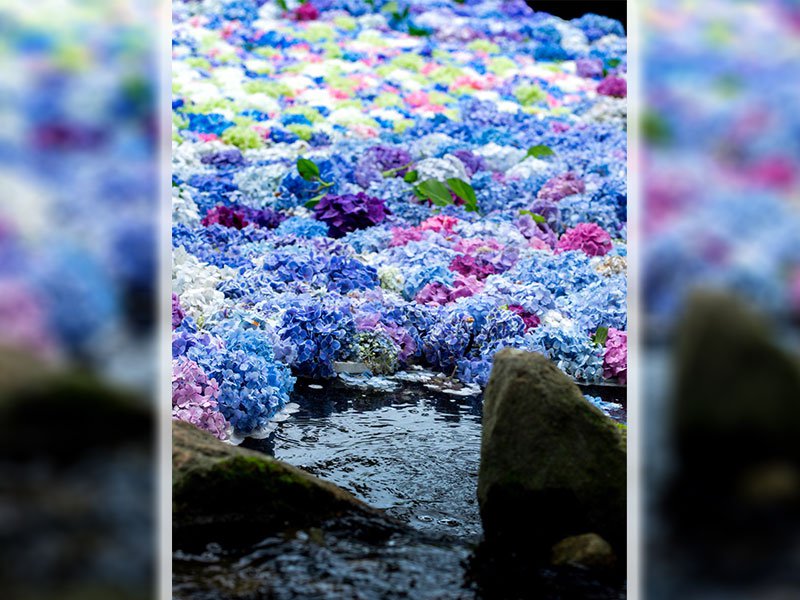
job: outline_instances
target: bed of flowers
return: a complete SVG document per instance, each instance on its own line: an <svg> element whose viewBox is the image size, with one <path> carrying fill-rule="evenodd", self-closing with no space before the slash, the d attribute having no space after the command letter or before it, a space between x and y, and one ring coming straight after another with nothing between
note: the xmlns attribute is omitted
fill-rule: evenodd
<svg viewBox="0 0 800 600"><path fill-rule="evenodd" d="M364 365L364 376L388 375L420 365L466 384L486 385L494 353L506 346L542 352L578 382L626 382L626 40L620 23L592 15L569 22L530 9L522 1L436 1L418 5L384 0L315 0L306 2L237 0L175 3L173 20L173 416L193 422L225 440L259 435L288 401L296 378L337 378L342 362Z"/></svg>

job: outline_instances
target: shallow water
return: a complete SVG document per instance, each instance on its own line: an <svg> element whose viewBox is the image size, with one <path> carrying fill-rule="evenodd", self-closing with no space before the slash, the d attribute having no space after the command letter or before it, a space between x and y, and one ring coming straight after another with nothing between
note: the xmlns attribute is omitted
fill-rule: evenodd
<svg viewBox="0 0 800 600"><path fill-rule="evenodd" d="M293 401L300 406L299 411L279 426L275 433L261 444L250 442L245 445L263 449L283 460L339 485L374 507L385 509L389 515L423 531L442 531L472 540L480 537L480 522L475 494L480 453L481 396L461 397L430 390L419 384L407 384L397 390L385 393L354 390L328 384L321 389L310 388L306 382L299 382Z"/></svg>
<svg viewBox="0 0 800 600"><path fill-rule="evenodd" d="M386 510L387 514L410 528L378 543L350 536L347 527L332 527L268 538L252 548L224 549L212 545L205 554L175 554L175 598L488 598L466 576L468 561L482 534L476 496L480 449L482 395L477 390L464 388L427 372L413 372L407 377L374 380L377 390L355 378L349 387L341 382L298 381L292 400L297 410L263 440L246 440L242 446L263 451L337 484L373 506ZM609 587L589 581L582 574L541 572L547 589L536 597L558 598L564 585L582 587L581 598L624 598L620 585ZM612 388L587 392L614 401L622 390ZM618 407L614 417L624 420L624 408Z"/></svg>

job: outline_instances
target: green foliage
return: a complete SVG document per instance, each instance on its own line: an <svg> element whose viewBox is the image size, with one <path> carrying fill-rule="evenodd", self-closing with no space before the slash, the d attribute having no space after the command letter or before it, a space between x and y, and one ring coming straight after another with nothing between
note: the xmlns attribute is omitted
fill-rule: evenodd
<svg viewBox="0 0 800 600"><path fill-rule="evenodd" d="M530 147L527 152L527 156L537 158L537 159L555 155L553 150L547 145L540 144Z"/></svg>
<svg viewBox="0 0 800 600"><path fill-rule="evenodd" d="M319 167L311 160L303 158L298 158L297 163L297 168L298 172L302 178L308 181L314 181L319 179L320 173Z"/></svg>
<svg viewBox="0 0 800 600"><path fill-rule="evenodd" d="M545 223L546 221L545 217L540 214L533 212L529 210L520 210L519 213L521 216L526 214L531 216L535 223Z"/></svg>
<svg viewBox="0 0 800 600"><path fill-rule="evenodd" d="M602 346L604 346L608 336L608 327L598 327L596 332L592 339L595 344Z"/></svg>
<svg viewBox="0 0 800 600"><path fill-rule="evenodd" d="M453 204L453 200L451 192L464 201L465 210L469 212L479 212L477 201L477 197L471 185L463 180L455 178L451 178L447 180L447 185L437 180L430 179L422 182L415 187L414 191L418 198L422 200L429 200L433 205L441 207L447 206Z"/></svg>

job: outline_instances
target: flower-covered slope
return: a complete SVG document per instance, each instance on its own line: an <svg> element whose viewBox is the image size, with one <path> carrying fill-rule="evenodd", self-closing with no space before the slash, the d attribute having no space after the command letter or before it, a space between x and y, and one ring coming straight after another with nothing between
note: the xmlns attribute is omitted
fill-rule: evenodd
<svg viewBox="0 0 800 600"><path fill-rule="evenodd" d="M486 384L494 353L507 346L542 352L578 381L626 380L626 41L620 24L591 14L571 22L530 10L523 2L426 2L424 6L374 0L321 0L284 6L237 0L175 3L173 50L173 299L174 417L189 420L223 438L258 434L287 400L296 377L335 378L337 361L363 362L373 374L388 374L417 363L469 382Z"/></svg>

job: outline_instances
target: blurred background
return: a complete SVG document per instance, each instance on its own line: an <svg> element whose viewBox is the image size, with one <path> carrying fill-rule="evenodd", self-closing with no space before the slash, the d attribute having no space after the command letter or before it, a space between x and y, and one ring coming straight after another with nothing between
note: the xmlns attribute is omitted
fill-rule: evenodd
<svg viewBox="0 0 800 600"><path fill-rule="evenodd" d="M643 189L631 199L639 209L638 253L640 268L639 369L644 595L647 599L740 598L795 598L800 590L800 346L800 219L798 215L800 6L797 2L728 0L644 0L638 4L641 84L641 153L636 159ZM0 6L0 362L1 584L6 598L142 598L154 596L156 553L154 409L160 370L158 276L160 224L157 102L159 37L169 35L154 1L75 2L43 0ZM567 18L590 11L625 21L624 2L531 2L534 8Z"/></svg>
<svg viewBox="0 0 800 600"><path fill-rule="evenodd" d="M157 334L158 231L157 56L158 17L155 2L131 0L104 2L31 1L0 4L0 333L0 577L0 588L6 598L154 598L156 526L155 399L159 370Z"/></svg>
<svg viewBox="0 0 800 600"><path fill-rule="evenodd" d="M702 2L649 0L640 5L642 91L640 174L642 184L638 244L640 303L639 418L643 539L644 595L648 600L710 598L800 598L800 386L797 327L800 304L800 244L798 212L798 166L800 159L800 121L797 116L800 66L800 6L796 2L707 0Z"/></svg>

